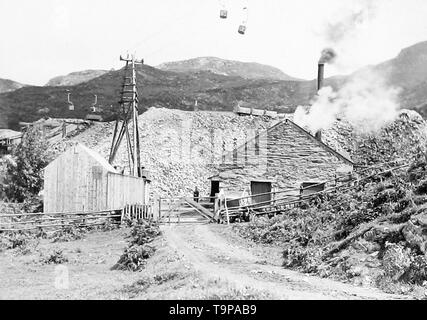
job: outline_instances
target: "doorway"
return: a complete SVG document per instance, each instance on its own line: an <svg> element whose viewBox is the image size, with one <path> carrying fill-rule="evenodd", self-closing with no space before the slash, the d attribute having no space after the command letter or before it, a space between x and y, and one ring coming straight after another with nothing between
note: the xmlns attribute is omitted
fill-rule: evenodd
<svg viewBox="0 0 427 320"><path fill-rule="evenodd" d="M220 191L220 181L211 180L211 184L210 201L212 203L214 203L215 199L214 200L216 193L217 195Z"/></svg>

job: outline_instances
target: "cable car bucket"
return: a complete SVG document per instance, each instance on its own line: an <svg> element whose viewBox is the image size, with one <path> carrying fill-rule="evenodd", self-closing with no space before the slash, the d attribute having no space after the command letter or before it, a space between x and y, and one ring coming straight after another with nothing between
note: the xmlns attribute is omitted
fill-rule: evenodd
<svg viewBox="0 0 427 320"><path fill-rule="evenodd" d="M97 105L96 107L97 103L97 95L94 95L95 99L95 100L91 108L91 110L93 113L97 112Z"/></svg>
<svg viewBox="0 0 427 320"><path fill-rule="evenodd" d="M221 6L220 14L220 18L223 19L227 19L228 15L228 12L226 7L225 2L224 0L221 0L219 1Z"/></svg>
<svg viewBox="0 0 427 320"><path fill-rule="evenodd" d="M248 8L244 6L242 16L243 14L243 20L241 24L240 24L238 29L238 33L244 35L246 31L247 27L248 15Z"/></svg>
<svg viewBox="0 0 427 320"><path fill-rule="evenodd" d="M67 101L69 111L74 111L74 109L75 109L73 104L70 99L70 93L67 89L67 96L68 94Z"/></svg>

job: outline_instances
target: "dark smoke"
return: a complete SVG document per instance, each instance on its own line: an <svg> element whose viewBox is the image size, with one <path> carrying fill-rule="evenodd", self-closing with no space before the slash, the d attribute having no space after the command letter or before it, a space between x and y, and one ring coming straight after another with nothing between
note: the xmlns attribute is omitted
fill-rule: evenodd
<svg viewBox="0 0 427 320"><path fill-rule="evenodd" d="M337 56L337 55L334 49L330 48L326 48L322 50L321 57L319 61L319 64L333 63Z"/></svg>

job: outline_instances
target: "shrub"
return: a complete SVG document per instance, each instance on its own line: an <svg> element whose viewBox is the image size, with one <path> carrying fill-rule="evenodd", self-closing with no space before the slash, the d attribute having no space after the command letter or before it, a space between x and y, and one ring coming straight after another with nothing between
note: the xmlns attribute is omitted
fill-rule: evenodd
<svg viewBox="0 0 427 320"><path fill-rule="evenodd" d="M0 251L10 250L14 250L18 253L25 255L30 253L38 246L39 242L35 238L31 236L31 234L20 231L16 232L13 232L1 235L0 238Z"/></svg>
<svg viewBox="0 0 427 320"><path fill-rule="evenodd" d="M147 245L133 245L128 247L115 266L113 266L112 270L121 270L136 271L140 271L144 268L146 264L146 260L153 256L154 252L156 251L154 247Z"/></svg>
<svg viewBox="0 0 427 320"><path fill-rule="evenodd" d="M141 220L136 223L132 229L129 237L131 245L143 245L152 242L156 237L160 235L160 230L157 224L153 222L149 221Z"/></svg>
<svg viewBox="0 0 427 320"><path fill-rule="evenodd" d="M385 272L385 275L389 277L394 280L399 280L411 263L411 256L410 254L411 250L404 247L398 244L390 243L386 243L386 250L383 256L382 261L382 267Z"/></svg>
<svg viewBox="0 0 427 320"><path fill-rule="evenodd" d="M407 282L413 284L422 285L426 280L427 282L427 260L426 256L421 255L417 255L413 260L402 276L402 279Z"/></svg>
<svg viewBox="0 0 427 320"><path fill-rule="evenodd" d="M84 235L84 231L85 232L83 228L79 228L71 225L63 228L59 230L54 232L49 238L50 239L55 243L56 242L68 242L82 239Z"/></svg>
<svg viewBox="0 0 427 320"><path fill-rule="evenodd" d="M63 253L63 250L59 249L54 249L54 250L47 255L48 256L41 257L40 262L44 264L62 264L68 262L68 258L65 257Z"/></svg>
<svg viewBox="0 0 427 320"><path fill-rule="evenodd" d="M159 227L157 224L151 221L140 220L134 223L130 234L128 238L129 245L117 263L112 268L112 270L121 270L140 271L146 266L146 260L150 258L156 252L156 248L147 244L150 243L161 234Z"/></svg>

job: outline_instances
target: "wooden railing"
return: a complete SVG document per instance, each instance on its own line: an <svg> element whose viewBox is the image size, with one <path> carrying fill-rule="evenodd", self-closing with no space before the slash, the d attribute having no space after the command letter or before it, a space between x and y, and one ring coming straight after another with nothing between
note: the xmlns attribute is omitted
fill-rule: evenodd
<svg viewBox="0 0 427 320"><path fill-rule="evenodd" d="M138 220L142 219L149 220L155 220L159 218L156 216L152 205L142 205L136 204L134 205L127 205L123 208L115 210L107 210L92 212L45 213L22 213L0 214L0 232L30 231L40 229L62 229L69 226L84 227L103 225L108 221L112 224L121 224L125 218L133 220Z"/></svg>
<svg viewBox="0 0 427 320"><path fill-rule="evenodd" d="M4 214L0 214L0 232L27 231L42 229L61 229L70 226L84 227L102 225L109 220L112 224L120 223L120 218L122 215L120 210L104 210L106 211L90 212L51 213L46 214L44 213L26 213Z"/></svg>
<svg viewBox="0 0 427 320"><path fill-rule="evenodd" d="M129 205L126 205L124 209L122 211L122 221L125 217L132 220L142 220L140 219L149 220L155 220L155 216L154 211L152 205L148 205L133 204Z"/></svg>
<svg viewBox="0 0 427 320"><path fill-rule="evenodd" d="M363 181L374 177L383 175L387 173L408 167L410 164L405 164L393 167L379 172L374 170L372 173L366 174L370 170L383 168L387 164L382 164L366 168L359 173L359 177L350 180L340 185L336 184L321 191L312 193L304 196L302 190L313 188L313 186L306 188L282 190L284 191L265 193L261 195L271 195L270 200L255 203L251 202L254 197L259 197L261 194L233 199L233 201L239 201L239 206L229 207L226 206L226 199L219 206L219 211L215 214L223 221L229 223L230 218L240 217L245 214L258 216L259 215L273 214L282 213L298 206L305 201L314 199L323 195L348 190ZM289 194L277 198L277 194L284 194L286 192ZM361 172L365 173L365 176L360 177ZM300 194L296 196L295 192L300 192ZM323 182L318 185L322 185L326 182ZM401 163L401 161L392 163ZM290 194L293 190L294 194Z"/></svg>

